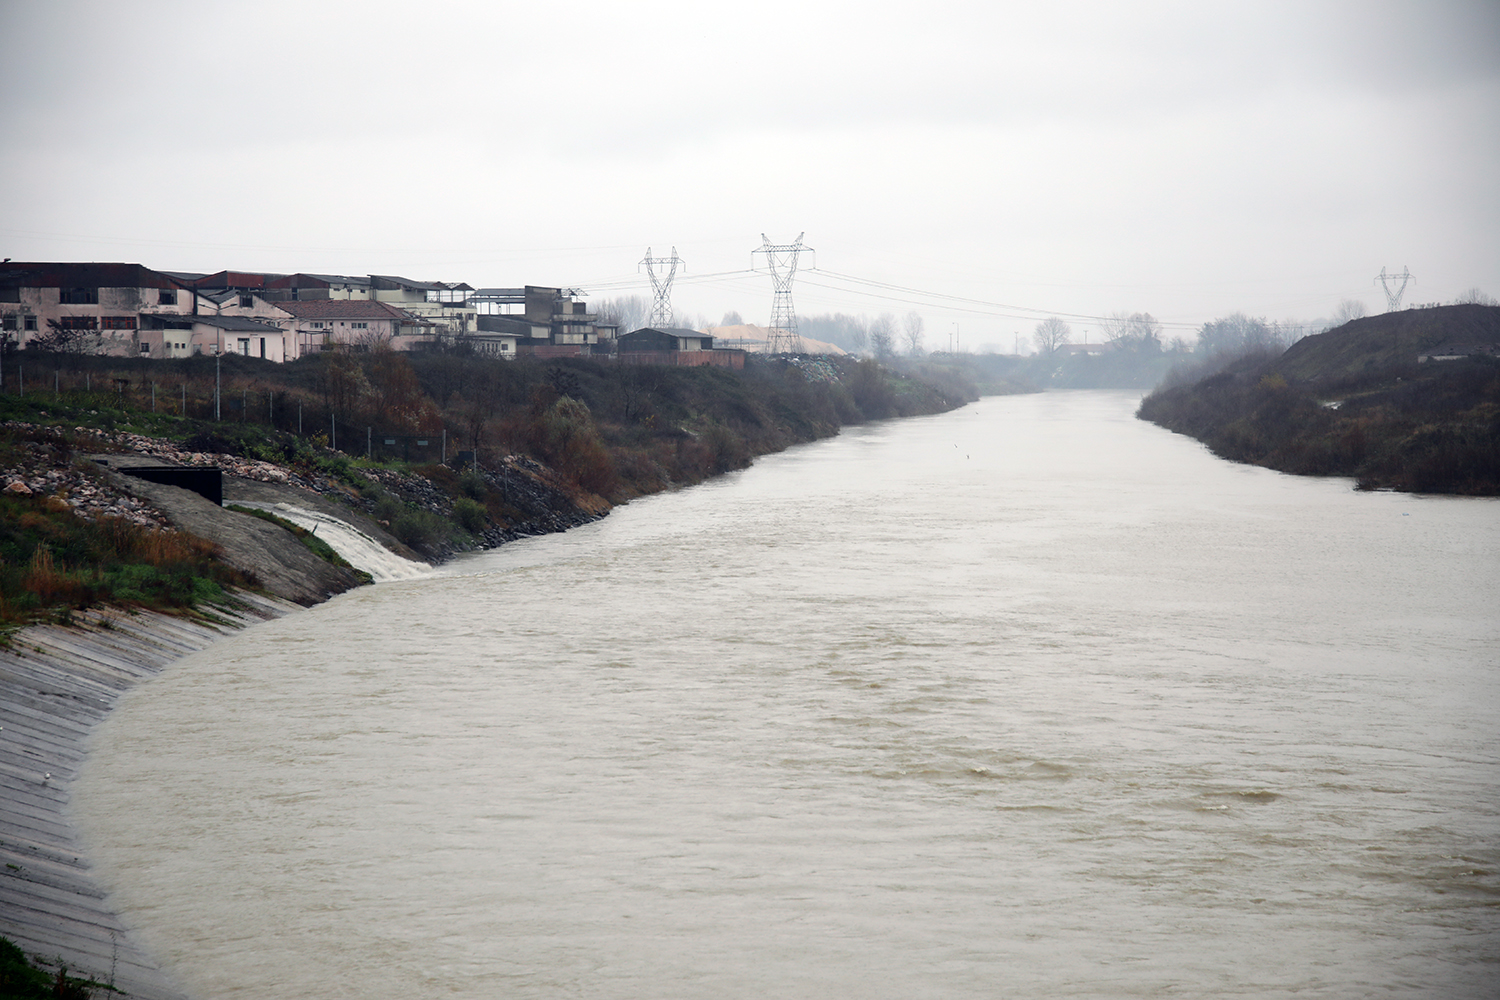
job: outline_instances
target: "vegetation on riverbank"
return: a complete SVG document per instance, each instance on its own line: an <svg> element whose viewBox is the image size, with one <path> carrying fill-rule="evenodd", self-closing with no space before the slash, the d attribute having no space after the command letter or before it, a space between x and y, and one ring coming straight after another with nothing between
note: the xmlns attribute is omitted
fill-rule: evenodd
<svg viewBox="0 0 1500 1000"><path fill-rule="evenodd" d="M74 453L167 447L214 462L227 456L277 466L279 480L304 486L368 514L429 560L591 520L616 503L746 467L755 456L836 433L845 424L952 409L977 396L975 386L958 372L937 370L917 375L854 358L770 359L751 356L745 370L624 365L581 359L507 361L458 351L413 355L376 352L317 355L284 365L235 356L167 361L28 354L6 358L11 390L0 396L0 464L7 488L26 479L20 471L30 465L34 490L0 493L0 621L24 622L102 603L181 609L220 595L222 587L247 584L217 561L209 542L112 516L79 517L70 499L82 477L96 476Z"/></svg>
<svg viewBox="0 0 1500 1000"><path fill-rule="evenodd" d="M1413 310L1360 319L1296 343L1284 352L1252 351L1198 372L1182 373L1144 399L1138 416L1201 440L1222 457L1291 473L1355 477L1360 488L1500 496L1500 359L1477 351L1453 360L1419 361L1418 357L1447 346L1466 351L1500 344L1500 307L1469 304Z"/></svg>
<svg viewBox="0 0 1500 1000"><path fill-rule="evenodd" d="M108 985L91 980L69 976L67 967L59 964L54 971L28 961L22 949L6 938L0 938L0 1000L89 1000L97 990L117 992Z"/></svg>
<svg viewBox="0 0 1500 1000"><path fill-rule="evenodd" d="M66 487L53 494L23 488L0 490L0 629L8 630L26 622L48 618L65 621L71 611L102 603L176 611L225 600L224 588L246 586L250 581L217 559L214 544L181 531L168 530L119 516L80 516L66 500ZM7 427L0 434L0 463L6 470L36 465L38 461L64 467L73 465L73 434L63 431Z"/></svg>

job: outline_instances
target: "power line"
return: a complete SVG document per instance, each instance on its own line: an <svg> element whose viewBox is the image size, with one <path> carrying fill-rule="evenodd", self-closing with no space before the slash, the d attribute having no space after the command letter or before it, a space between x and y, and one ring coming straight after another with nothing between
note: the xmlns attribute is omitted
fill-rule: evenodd
<svg viewBox="0 0 1500 1000"><path fill-rule="evenodd" d="M837 280L865 286L879 291L859 291L859 293L894 301L945 308L954 308L978 314L1030 321L1052 316L1082 321L1103 322L1111 317L1021 306L954 295L832 272L824 269L812 268L813 273ZM1197 324L1162 322L1163 328L1197 329ZM805 278L804 283L837 291L845 290L836 285L827 285Z"/></svg>

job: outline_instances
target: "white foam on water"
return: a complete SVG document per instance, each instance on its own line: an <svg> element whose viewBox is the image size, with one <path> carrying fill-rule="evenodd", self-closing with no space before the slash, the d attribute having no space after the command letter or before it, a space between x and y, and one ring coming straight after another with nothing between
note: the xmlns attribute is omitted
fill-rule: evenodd
<svg viewBox="0 0 1500 1000"><path fill-rule="evenodd" d="M376 540L347 522L330 515L285 503L270 504L235 500L237 505L270 512L314 533L353 566L369 573L377 583L419 578L433 573L432 567L426 563L410 560L393 553Z"/></svg>

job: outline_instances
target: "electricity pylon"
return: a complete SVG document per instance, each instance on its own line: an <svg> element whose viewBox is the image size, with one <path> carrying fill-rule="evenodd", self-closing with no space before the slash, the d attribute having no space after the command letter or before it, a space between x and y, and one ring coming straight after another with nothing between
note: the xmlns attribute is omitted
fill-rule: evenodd
<svg viewBox="0 0 1500 1000"><path fill-rule="evenodd" d="M1383 286L1388 302L1388 311L1396 311L1400 306L1400 302L1407 284L1415 279L1409 272L1409 268L1404 268L1402 273L1398 275L1387 275L1385 267L1375 279ZM1400 283L1392 292L1391 283L1399 279Z"/></svg>
<svg viewBox="0 0 1500 1000"><path fill-rule="evenodd" d="M653 258L651 250L648 246L645 258L640 263L645 266L653 287L654 299L648 325L659 329L670 327L673 315L670 298L670 288L677 269L680 264L685 270L685 264L678 256L674 246L670 258ZM654 268L658 265L670 265L664 276L659 277Z"/></svg>
<svg viewBox="0 0 1500 1000"><path fill-rule="evenodd" d="M767 354L802 352L802 343L796 329L796 317L791 291L800 252L813 249L802 245L804 231L792 245L772 245L763 233L763 246L751 252L765 254L769 270L773 279L774 292L767 346Z"/></svg>

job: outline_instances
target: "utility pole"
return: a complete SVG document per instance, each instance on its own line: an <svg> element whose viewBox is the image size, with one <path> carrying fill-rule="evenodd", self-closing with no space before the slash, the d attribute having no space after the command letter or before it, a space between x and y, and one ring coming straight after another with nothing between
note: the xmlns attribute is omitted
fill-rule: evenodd
<svg viewBox="0 0 1500 1000"><path fill-rule="evenodd" d="M214 410L215 419L216 423L221 421L221 366L222 344L220 343L215 345L216 372Z"/></svg>
<svg viewBox="0 0 1500 1000"><path fill-rule="evenodd" d="M651 247L647 249L645 258L638 264L638 268L644 264L652 284L654 296L652 310L647 324L658 329L665 329L671 325L673 315L670 299L671 285L679 264L685 271L685 263L680 259L674 245L670 258L653 257ZM669 266L664 276L658 276L655 269L657 265Z"/></svg>
<svg viewBox="0 0 1500 1000"><path fill-rule="evenodd" d="M802 244L803 232L792 245L772 245L763 233L763 247L752 251L752 256L757 253L765 253L768 268L773 279L774 292L767 346L767 354L801 353L802 344L796 328L796 317L791 291L800 253L805 250L815 252Z"/></svg>

